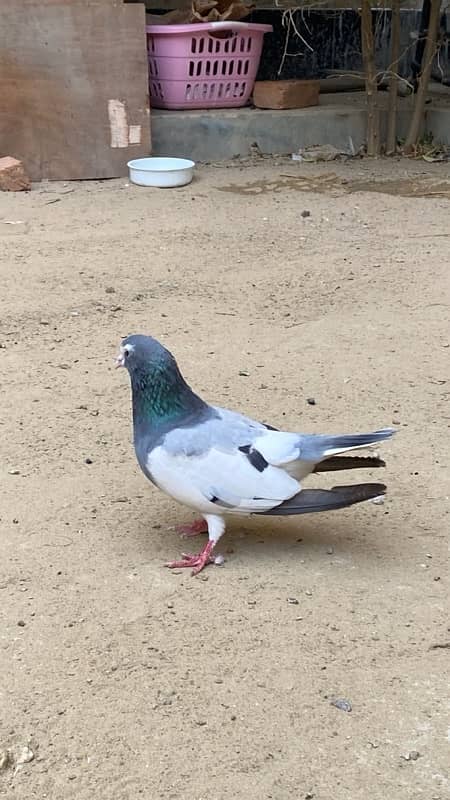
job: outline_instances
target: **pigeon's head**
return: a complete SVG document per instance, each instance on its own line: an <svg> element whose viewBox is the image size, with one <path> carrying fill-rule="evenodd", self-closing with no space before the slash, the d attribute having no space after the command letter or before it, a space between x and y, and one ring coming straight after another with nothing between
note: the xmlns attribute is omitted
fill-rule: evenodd
<svg viewBox="0 0 450 800"><path fill-rule="evenodd" d="M126 367L130 373L145 371L157 365L172 361L172 356L159 342L150 336L140 335L132 335L125 338L120 345L119 352L115 362L117 367Z"/></svg>
<svg viewBox="0 0 450 800"><path fill-rule="evenodd" d="M167 424L169 420L179 419L204 409L206 405L190 388L181 374L175 359L167 349L152 337L141 335L130 335L122 341L116 361L116 367L126 367L130 376L133 401L133 414L136 436L136 426L148 425Z"/></svg>

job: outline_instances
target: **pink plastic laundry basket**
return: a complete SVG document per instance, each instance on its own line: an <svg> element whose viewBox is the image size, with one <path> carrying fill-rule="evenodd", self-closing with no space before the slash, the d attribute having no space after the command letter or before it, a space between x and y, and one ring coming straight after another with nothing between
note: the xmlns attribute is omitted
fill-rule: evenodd
<svg viewBox="0 0 450 800"><path fill-rule="evenodd" d="M147 25L150 99L152 106L169 109L191 109L227 107L239 107L246 104L253 89L261 55L264 34L273 30L271 25L254 24L239 22L218 22L181 25Z"/></svg>

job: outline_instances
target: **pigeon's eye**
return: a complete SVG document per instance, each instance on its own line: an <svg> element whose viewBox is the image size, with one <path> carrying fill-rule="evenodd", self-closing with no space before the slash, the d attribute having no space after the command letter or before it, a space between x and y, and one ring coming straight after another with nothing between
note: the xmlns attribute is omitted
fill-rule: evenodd
<svg viewBox="0 0 450 800"><path fill-rule="evenodd" d="M129 352L129 350L125 348L124 351L124 356L126 359L129 355L130 350Z"/></svg>

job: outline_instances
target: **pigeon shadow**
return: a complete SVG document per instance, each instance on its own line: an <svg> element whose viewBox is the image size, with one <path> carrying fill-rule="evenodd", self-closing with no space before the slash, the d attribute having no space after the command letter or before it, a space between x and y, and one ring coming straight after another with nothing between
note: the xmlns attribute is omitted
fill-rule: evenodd
<svg viewBox="0 0 450 800"><path fill-rule="evenodd" d="M242 554L251 559L257 558L262 546L266 547L265 556L269 554L278 559L283 556L287 559L311 557L330 551L365 561L379 558L381 553L386 557L386 538L381 535L380 517L362 512L353 512L352 517L326 514L286 518L254 516L247 518L227 517L227 529L217 546L217 551L224 554ZM130 538L134 539L136 552L145 558L156 559L163 553L169 557L184 550L199 551L206 540L206 534L184 539L177 531L175 527L191 522L195 517L177 509L168 509L166 514L157 515L160 522L155 522L152 512L148 515L139 514L130 524Z"/></svg>

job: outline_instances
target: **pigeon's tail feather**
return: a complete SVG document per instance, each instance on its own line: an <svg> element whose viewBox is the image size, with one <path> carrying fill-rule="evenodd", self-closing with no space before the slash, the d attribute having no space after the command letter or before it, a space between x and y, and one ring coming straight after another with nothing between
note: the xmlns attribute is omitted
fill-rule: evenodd
<svg viewBox="0 0 450 800"><path fill-rule="evenodd" d="M347 507L357 503L378 498L386 493L386 485L379 483L367 483L347 486L336 486L329 490L313 489L302 490L293 497L274 508L263 513L267 515L283 516L326 511Z"/></svg>
<svg viewBox="0 0 450 800"><path fill-rule="evenodd" d="M337 455L349 451L361 448L373 446L393 436L396 430L392 428L386 428L368 433L335 435L309 435L303 437L302 446L302 457L306 460L319 461L330 456Z"/></svg>
<svg viewBox="0 0 450 800"><path fill-rule="evenodd" d="M371 457L357 456L332 456L317 464L314 470L315 473L345 470L360 468L370 468L368 469L385 467L386 465L385 461L376 456Z"/></svg>

